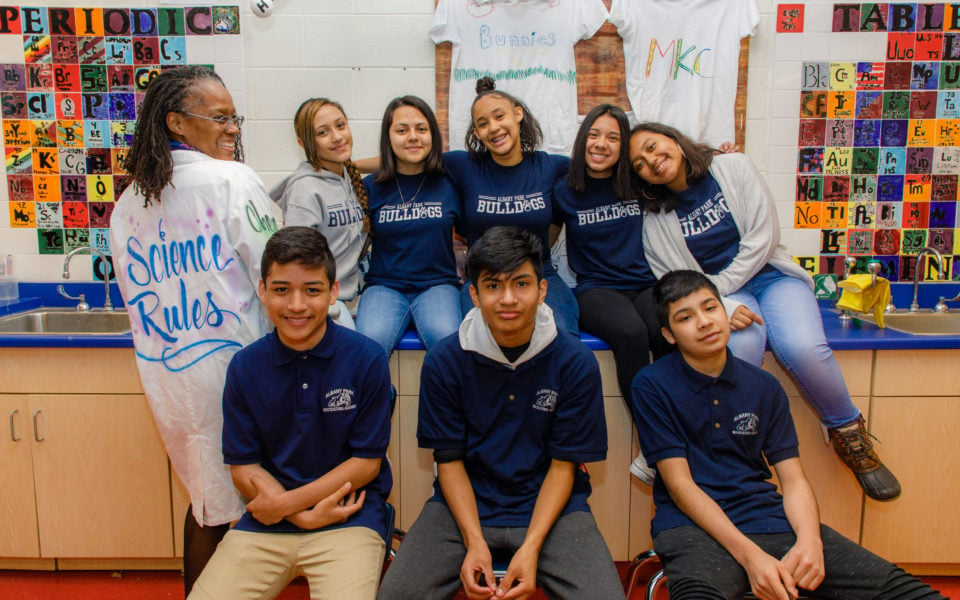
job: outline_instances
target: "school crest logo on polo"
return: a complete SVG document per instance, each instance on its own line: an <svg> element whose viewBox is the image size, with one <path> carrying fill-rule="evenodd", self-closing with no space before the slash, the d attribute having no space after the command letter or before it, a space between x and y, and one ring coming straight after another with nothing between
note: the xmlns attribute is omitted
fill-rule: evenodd
<svg viewBox="0 0 960 600"><path fill-rule="evenodd" d="M734 419L734 428L731 433L734 435L757 435L759 428L759 419L755 413L739 413Z"/></svg>
<svg viewBox="0 0 960 600"><path fill-rule="evenodd" d="M533 408L544 412L554 412L556 407L558 392L551 389L542 389L537 392L536 400L533 405Z"/></svg>
<svg viewBox="0 0 960 600"><path fill-rule="evenodd" d="M338 412L351 410L355 410L357 406L354 400L355 391L347 388L339 388L328 391L324 397L323 412Z"/></svg>

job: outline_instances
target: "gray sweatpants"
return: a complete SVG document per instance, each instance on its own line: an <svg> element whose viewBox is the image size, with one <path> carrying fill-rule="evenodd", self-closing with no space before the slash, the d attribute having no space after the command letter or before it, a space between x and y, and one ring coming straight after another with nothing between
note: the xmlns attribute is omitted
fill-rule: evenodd
<svg viewBox="0 0 960 600"><path fill-rule="evenodd" d="M426 503L420 515L405 537L381 584L377 600L451 600L460 588L459 574L466 552L462 538L453 516L444 503L432 501ZM537 583L549 598L561 600L623 600L625 596L619 576L611 556L591 514L587 512L575 512L558 518L545 541L538 562ZM507 528L482 527L482 532L492 552L498 549L515 550L522 544L528 528L514 527Z"/></svg>
<svg viewBox="0 0 960 600"><path fill-rule="evenodd" d="M747 573L723 547L699 527L683 526L660 532L654 539L654 549L664 565L670 600L697 599L717 600L742 598L750 587ZM841 600L948 600L898 567L863 548L825 525L821 525L825 570L824 580L815 591L803 593L806 597ZM791 532L776 534L748 534L747 536L771 556L782 557L795 544L796 536Z"/></svg>

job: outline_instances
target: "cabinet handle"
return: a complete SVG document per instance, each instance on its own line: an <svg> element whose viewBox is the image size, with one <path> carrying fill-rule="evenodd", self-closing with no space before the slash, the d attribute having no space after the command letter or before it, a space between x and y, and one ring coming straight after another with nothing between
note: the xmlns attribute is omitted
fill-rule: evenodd
<svg viewBox="0 0 960 600"><path fill-rule="evenodd" d="M9 414L10 434L11 440L15 442L21 440L21 437L16 436L15 429L15 417L18 413L20 409L15 409Z"/></svg>
<svg viewBox="0 0 960 600"><path fill-rule="evenodd" d="M33 424L35 440L38 442L44 441L45 438L40 437L38 427L38 418L42 410L38 409L33 416Z"/></svg>

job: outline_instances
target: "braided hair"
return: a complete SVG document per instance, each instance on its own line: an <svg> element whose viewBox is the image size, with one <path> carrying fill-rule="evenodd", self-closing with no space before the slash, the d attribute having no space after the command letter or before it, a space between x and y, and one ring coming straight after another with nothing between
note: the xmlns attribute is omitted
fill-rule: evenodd
<svg viewBox="0 0 960 600"><path fill-rule="evenodd" d="M159 203L162 190L171 182L173 174L173 161L169 144L172 138L166 124L166 115L171 112L182 112L193 99L199 86L207 82L213 82L223 85L221 78L209 68L200 66L185 66L164 71L152 80L148 87L140 109L130 150L123 165L133 184L135 191L144 196L144 207L149 206L154 199ZM242 144L238 133L234 150L234 160L243 161Z"/></svg>
<svg viewBox="0 0 960 600"><path fill-rule="evenodd" d="M476 88L477 95L471 106L471 123L473 123L473 111L477 101L486 96L491 96L504 99L511 103L514 107L521 107L523 118L519 125L519 134L522 154L528 154L537 150L542 142L543 136L539 123L524 103L513 95L496 89L496 84L494 79L490 77L484 77L476 81ZM473 125L468 128L465 138L465 146L472 157L477 158L489 153L489 151L475 133Z"/></svg>
<svg viewBox="0 0 960 600"><path fill-rule="evenodd" d="M341 112L346 120L346 115L342 107L338 102L324 98L311 98L304 101L295 112L294 125L295 132L303 147L307 161L317 172L323 169L314 133L314 120L319 109L327 105L331 105ZM349 159L343 163L350 178L351 184L364 214L363 231L367 234L370 230L370 223L368 207L368 198L366 189L362 182L362 175L354 163Z"/></svg>

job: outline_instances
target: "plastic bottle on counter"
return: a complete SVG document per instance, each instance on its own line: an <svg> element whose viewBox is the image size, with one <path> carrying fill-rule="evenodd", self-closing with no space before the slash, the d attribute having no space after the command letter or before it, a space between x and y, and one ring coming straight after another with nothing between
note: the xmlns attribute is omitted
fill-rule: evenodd
<svg viewBox="0 0 960 600"><path fill-rule="evenodd" d="M0 256L0 301L16 301L19 297L18 283L13 271L13 259L12 255Z"/></svg>

